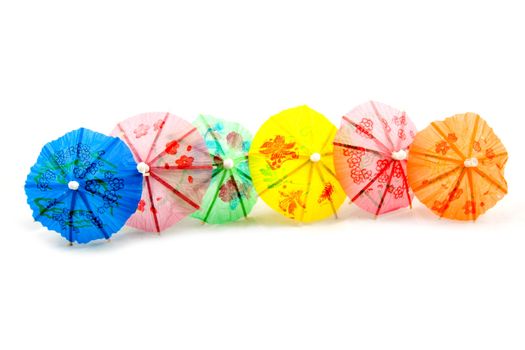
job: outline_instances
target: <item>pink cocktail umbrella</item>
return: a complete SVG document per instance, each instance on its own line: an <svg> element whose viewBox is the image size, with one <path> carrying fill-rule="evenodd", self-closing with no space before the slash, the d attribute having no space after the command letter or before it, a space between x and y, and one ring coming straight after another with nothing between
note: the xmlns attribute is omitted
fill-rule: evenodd
<svg viewBox="0 0 525 350"><path fill-rule="evenodd" d="M149 232L160 232L200 208L200 204L210 182L212 171L212 161L207 150L205 142L196 128L190 123L174 115L167 113L144 113L118 123L112 134L121 138L130 148L137 163L137 168L144 176L142 197L135 212L128 221L127 225Z"/></svg>
<svg viewBox="0 0 525 350"><path fill-rule="evenodd" d="M416 133L416 128L405 113L385 104L371 101L355 108L344 116L341 126L334 139L334 163L337 177L351 201L363 209L376 215L382 214L412 205L413 194L408 185L406 168L408 149Z"/></svg>

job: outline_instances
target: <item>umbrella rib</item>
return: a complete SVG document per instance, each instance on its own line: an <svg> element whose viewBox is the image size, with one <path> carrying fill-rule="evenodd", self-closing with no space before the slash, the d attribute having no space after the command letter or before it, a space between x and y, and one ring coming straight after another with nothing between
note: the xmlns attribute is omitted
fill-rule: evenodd
<svg viewBox="0 0 525 350"><path fill-rule="evenodd" d="M410 195L408 182L407 177L400 161L398 161L399 168L400 168L403 180L404 185L405 187L406 193L408 200L410 209L411 207L412 209L412 200Z"/></svg>
<svg viewBox="0 0 525 350"><path fill-rule="evenodd" d="M213 129L209 123L204 117L205 116L200 115L199 117L201 118L208 130L208 131L212 130L211 131L210 133L215 142L218 147L218 149L222 155L225 155L225 153L218 139L213 132Z"/></svg>
<svg viewBox="0 0 525 350"><path fill-rule="evenodd" d="M240 202L244 217L247 218L247 214L244 203L242 200L241 193L239 189L238 185L234 177L232 170L230 169L229 171L231 179L232 180L237 194Z"/></svg>
<svg viewBox="0 0 525 350"><path fill-rule="evenodd" d="M326 182L323 175L321 171L317 165L314 166L324 186L326 183ZM328 199L330 203L332 211L333 211L335 218L338 218L337 213L337 211L334 205L333 201L330 196ZM306 203L305 204L306 206Z"/></svg>
<svg viewBox="0 0 525 350"><path fill-rule="evenodd" d="M474 206L476 205L474 199L474 189L473 182L472 171L469 167L467 170L468 181L469 189L470 187L471 202ZM475 206L474 209L471 213L473 216L473 220L476 220L477 216L477 212Z"/></svg>
<svg viewBox="0 0 525 350"><path fill-rule="evenodd" d="M66 172L63 168L56 160L53 156L53 153L47 148L51 148L52 149L50 145L48 144L46 144L43 149L46 151L48 160L52 160L50 161L55 164L55 165L64 177L65 178L67 178L68 177Z"/></svg>
<svg viewBox="0 0 525 350"><path fill-rule="evenodd" d="M169 115L169 112L167 112L163 119L162 123L160 126L158 131L155 136L153 141L152 142L146 158L145 157L146 161L144 162L148 163L150 157L152 152L156 145L156 143L158 140L164 128L164 126L166 122Z"/></svg>
<svg viewBox="0 0 525 350"><path fill-rule="evenodd" d="M442 206L443 208L442 213L441 211L440 217L443 218L445 213L447 210L452 199L452 196L458 188L465 174L466 167L463 167L459 176L455 183L455 184L451 192L449 192L447 198L446 203Z"/></svg>
<svg viewBox="0 0 525 350"><path fill-rule="evenodd" d="M492 159L497 158L502 156L506 156L509 154L506 152L502 152L497 154L496 154L489 159ZM480 161L482 161L490 158L486 156L481 158L477 159Z"/></svg>
<svg viewBox="0 0 525 350"><path fill-rule="evenodd" d="M144 178L145 178L147 186L148 195L150 202L151 206L150 210L153 216L154 220L155 227L158 233L160 233L160 227L157 214L157 210L155 206L152 192L151 187L149 176L145 176Z"/></svg>
<svg viewBox="0 0 525 350"><path fill-rule="evenodd" d="M248 180L251 181L252 181L252 180L251 176L247 174L243 171L238 168L238 167L234 169L236 170L236 171Z"/></svg>
<svg viewBox="0 0 525 350"><path fill-rule="evenodd" d="M333 142L334 146L339 146L345 148L357 150L363 150L363 151L372 153L380 156L384 156L386 155L390 157L391 155L384 152L374 150L367 148L355 146L348 144L337 142Z"/></svg>
<svg viewBox="0 0 525 350"><path fill-rule="evenodd" d="M328 145L332 135L333 135L333 132L334 131L330 130L327 137L323 142L321 148L320 147L319 152L323 151L327 145Z"/></svg>
<svg viewBox="0 0 525 350"><path fill-rule="evenodd" d="M259 192L259 196L261 196L268 190L274 187L279 184L286 179L301 169L309 163L310 163L310 160L308 160L293 170L289 173L285 175L275 182L271 184L261 191Z"/></svg>
<svg viewBox="0 0 525 350"><path fill-rule="evenodd" d="M310 192L312 180L314 164L312 161L310 164L311 165L310 168L308 176L307 187L307 189L305 197L304 206L301 206L302 210L301 217L301 221L303 221Z"/></svg>
<svg viewBox="0 0 525 350"><path fill-rule="evenodd" d="M188 136L197 130L195 127L189 131L178 139L176 142L179 143L183 140ZM154 163L156 161L167 153L166 150L164 150L154 157L149 163L150 164ZM208 153L207 153L208 155L210 154Z"/></svg>
<svg viewBox="0 0 525 350"><path fill-rule="evenodd" d="M212 170L214 166L210 165L203 165L201 166L197 166L177 167L179 166L171 167L167 168L162 166L151 166L150 169L161 170L168 170L172 171L177 170Z"/></svg>
<svg viewBox="0 0 525 350"><path fill-rule="evenodd" d="M389 160L387 165L379 172L378 172L374 178L357 193L351 200L351 202L353 202L357 200L362 194L366 192L366 191L370 186L374 184L381 175L388 170L393 162L393 160Z"/></svg>
<svg viewBox="0 0 525 350"><path fill-rule="evenodd" d="M384 201L388 192L389 187L390 187L393 176L395 171L395 167L396 163L394 162L392 162L392 170L389 177L388 181L385 187L385 189L383 193L378 207L375 214L376 218L378 216L381 209L384 203Z"/></svg>
<svg viewBox="0 0 525 350"><path fill-rule="evenodd" d="M470 142L468 152L468 158L470 158L472 156L473 148L475 137L477 133L478 128L480 119L480 117L477 113L476 115L476 119L474 125L473 131Z"/></svg>
<svg viewBox="0 0 525 350"><path fill-rule="evenodd" d="M389 132L387 132L387 130L384 123L383 124L382 119L386 120L386 118L382 117L377 108L376 104L372 101L370 101L372 107L375 115L378 120L383 127L383 129L392 148L394 148L394 145Z"/></svg>
<svg viewBox="0 0 525 350"><path fill-rule="evenodd" d="M413 188L414 193L415 192L420 190L440 180L449 176L453 173L455 172L462 167L462 165L458 165L452 169L433 178L422 184L416 188Z"/></svg>
<svg viewBox="0 0 525 350"><path fill-rule="evenodd" d="M447 157L431 154L429 154L422 152L410 150L410 154L414 154L418 155L435 159L447 161L457 163L463 163L463 161L458 159Z"/></svg>
<svg viewBox="0 0 525 350"><path fill-rule="evenodd" d="M185 195L176 189L164 180L152 172L150 172L150 176L161 184L167 188L188 204L197 210L200 209L200 206L189 198L189 197Z"/></svg>
<svg viewBox="0 0 525 350"><path fill-rule="evenodd" d="M138 163L142 162L142 158L140 156L138 152L134 146L131 142L127 134L120 123L118 123L117 126L121 132L123 137L133 154L137 160Z"/></svg>
<svg viewBox="0 0 525 350"><path fill-rule="evenodd" d="M471 168L475 171L483 178L487 180L493 184L501 191L505 194L507 194L507 189L504 187L493 178L478 168Z"/></svg>
<svg viewBox="0 0 525 350"><path fill-rule="evenodd" d="M223 185L226 176L226 172L224 169L219 172L219 173L222 172L223 174L220 180L219 181L217 188L212 198L212 201L206 212L205 216L203 219L204 222L207 222L207 220L210 214L212 209L214 206L216 202L222 185Z"/></svg>
<svg viewBox="0 0 525 350"><path fill-rule="evenodd" d="M432 126L446 143L464 160L466 158L465 156L459 149L456 145L447 140L447 136L444 133L435 122L432 122L431 124Z"/></svg>
<svg viewBox="0 0 525 350"><path fill-rule="evenodd" d="M372 139L378 145L384 148L384 150L386 150L387 151L383 153L389 154L390 152L388 148L371 133L369 132L365 129L360 129L360 131L368 137ZM359 127L358 125L345 116L343 116L343 120L344 120L356 129Z"/></svg>
<svg viewBox="0 0 525 350"><path fill-rule="evenodd" d="M92 209L88 201L85 197L83 192L79 191L78 192L78 193L87 209L93 214L93 216L95 215L94 211ZM103 225L97 226L99 225L93 225L98 228L107 240L110 238L109 234L106 232L102 226Z"/></svg>
<svg viewBox="0 0 525 350"><path fill-rule="evenodd" d="M68 240L71 244L73 241L73 223L74 217L73 215L76 202L77 193L79 193L77 191L73 191L71 202L70 211L68 216L69 230Z"/></svg>
<svg viewBox="0 0 525 350"><path fill-rule="evenodd" d="M336 174L324 163L322 159L321 159L320 163L323 167L332 177L337 178Z"/></svg>

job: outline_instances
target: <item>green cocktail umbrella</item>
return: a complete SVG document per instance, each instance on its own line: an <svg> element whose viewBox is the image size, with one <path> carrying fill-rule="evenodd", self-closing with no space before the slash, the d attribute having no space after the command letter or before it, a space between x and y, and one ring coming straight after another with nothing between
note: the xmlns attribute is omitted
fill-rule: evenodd
<svg viewBox="0 0 525 350"><path fill-rule="evenodd" d="M249 171L248 160L248 154L253 136L244 128L240 124L219 119L213 117L200 115L194 124L204 138L213 161L213 170L211 182L201 204L201 209L193 213L192 216L207 223L217 224L231 222L247 216L257 201L257 197Z"/></svg>

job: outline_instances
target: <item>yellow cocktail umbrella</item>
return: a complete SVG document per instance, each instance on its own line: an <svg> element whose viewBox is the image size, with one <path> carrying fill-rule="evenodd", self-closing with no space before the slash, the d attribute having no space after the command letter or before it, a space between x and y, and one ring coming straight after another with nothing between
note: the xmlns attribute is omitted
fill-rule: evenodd
<svg viewBox="0 0 525 350"><path fill-rule="evenodd" d="M333 138L337 131L336 127L321 114L305 106L301 106L283 111L273 116L265 122L256 134L249 152L249 165L254 185L259 195L269 206L287 217L297 220L307 222L324 219L329 216L334 215L346 196L335 176L333 162Z"/></svg>

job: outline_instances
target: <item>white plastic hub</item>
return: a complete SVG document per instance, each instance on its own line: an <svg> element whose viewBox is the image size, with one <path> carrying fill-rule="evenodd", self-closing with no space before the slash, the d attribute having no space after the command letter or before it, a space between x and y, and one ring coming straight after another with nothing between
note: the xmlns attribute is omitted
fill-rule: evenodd
<svg viewBox="0 0 525 350"><path fill-rule="evenodd" d="M137 165L137 169L139 173L143 174L143 176L145 176L149 175L150 168L146 163L142 162L141 162Z"/></svg>
<svg viewBox="0 0 525 350"><path fill-rule="evenodd" d="M234 166L234 161L232 159L228 158L226 159L224 159L223 164L224 169L226 169L228 170L233 168Z"/></svg>
<svg viewBox="0 0 525 350"><path fill-rule="evenodd" d="M311 153L310 160L315 163L316 163L320 161L321 157L322 156L318 153L313 153L312 155Z"/></svg>
<svg viewBox="0 0 525 350"><path fill-rule="evenodd" d="M469 158L464 161L464 166L468 168L475 167L477 167L479 163L477 158L473 157L474 158Z"/></svg>
<svg viewBox="0 0 525 350"><path fill-rule="evenodd" d="M71 190L76 190L74 191L78 190L79 186L79 183L76 181L69 181L68 184L68 188Z"/></svg>
<svg viewBox="0 0 525 350"><path fill-rule="evenodd" d="M392 152L391 156L394 160L401 161L407 159L407 154L406 150L400 149L402 150Z"/></svg>

